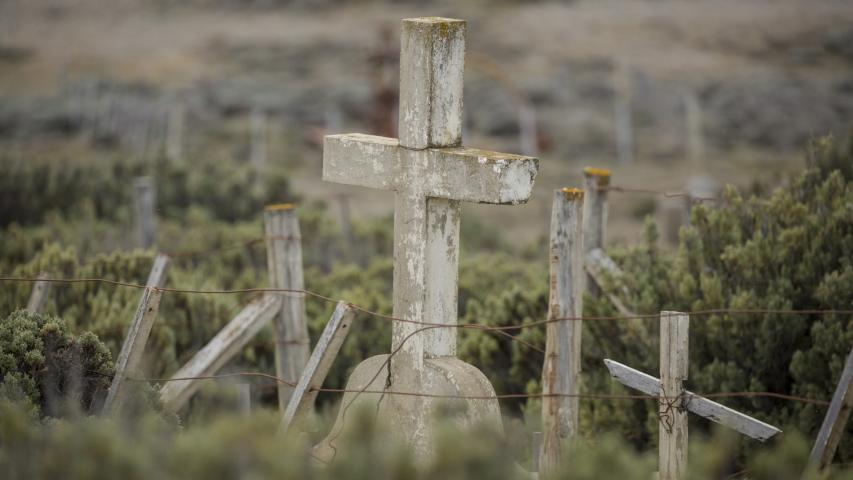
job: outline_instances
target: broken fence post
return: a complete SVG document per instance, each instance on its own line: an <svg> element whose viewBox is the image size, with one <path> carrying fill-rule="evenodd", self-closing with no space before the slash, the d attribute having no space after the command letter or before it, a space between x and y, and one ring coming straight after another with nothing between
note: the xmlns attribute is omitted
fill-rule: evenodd
<svg viewBox="0 0 853 480"><path fill-rule="evenodd" d="M819 469L824 469L831 463L846 427L847 421L853 408L853 348L847 357L841 376L810 455L809 463Z"/></svg>
<svg viewBox="0 0 853 480"><path fill-rule="evenodd" d="M268 270L270 283L273 288L295 290L291 292L278 292L274 294L282 299L280 309L273 321L275 341L276 376L289 382L296 383L300 377L309 357L310 346L305 313L304 285L300 227L294 204L280 204L266 207L264 212ZM293 387L279 382L278 387L279 411L283 413L293 392Z"/></svg>
<svg viewBox="0 0 853 480"><path fill-rule="evenodd" d="M582 253L582 216L584 200L584 191L576 189L555 190L552 212L550 242L550 299L546 339L546 353L542 376L543 391L542 410L544 441L539 464L545 474L554 471L558 465L564 443L578 434L578 397L547 396L550 395L577 395L579 391L581 336L582 322L574 318L582 316L582 284L584 275Z"/></svg>
<svg viewBox="0 0 853 480"><path fill-rule="evenodd" d="M334 312L317 343L292 395L282 418L279 433L286 434L289 428L310 412L317 394L317 389L321 388L334 360L349 332L350 325L355 315L355 308L343 302L338 302Z"/></svg>
<svg viewBox="0 0 853 480"><path fill-rule="evenodd" d="M151 177L137 177L134 181L134 205L136 226L137 246L144 249L150 248L154 244L156 235L155 204L156 191L154 182Z"/></svg>
<svg viewBox="0 0 853 480"><path fill-rule="evenodd" d="M628 309L624 304L618 293L622 293L627 298L630 293L627 288L622 282L623 278L623 272L601 248L595 248L586 253L584 261L584 265L589 278L600 290L604 292L621 315L628 317L635 316L635 313ZM604 283L607 275L615 282L614 289L604 290Z"/></svg>
<svg viewBox="0 0 853 480"><path fill-rule="evenodd" d="M266 295L250 303L233 319L206 345L200 350L166 382L160 391L160 397L166 411L174 412L180 409L199 388L199 383L204 377L212 375L239 352L257 332L280 311L280 299L275 295Z"/></svg>
<svg viewBox="0 0 853 480"><path fill-rule="evenodd" d="M585 255L597 248L604 249L606 238L606 227L608 211L607 195L611 177L611 171L604 169L588 167L583 170L585 198L583 216L583 250ZM593 278L589 277L586 280L586 290L596 296L601 292Z"/></svg>
<svg viewBox="0 0 853 480"><path fill-rule="evenodd" d="M45 307L51 288L51 283L44 280L50 276L46 273L41 273L38 278L38 280L33 285L32 291L27 303L26 310L35 313L41 313Z"/></svg>
<svg viewBox="0 0 853 480"><path fill-rule="evenodd" d="M124 399L127 377L130 373L138 371L150 332L157 315L162 293L158 288L164 285L169 260L169 256L159 253L155 258L144 290L115 366L115 373L104 404L102 410L102 414L108 414L119 409Z"/></svg>
<svg viewBox="0 0 853 480"><path fill-rule="evenodd" d="M238 410L240 414L247 416L251 414L251 384L247 382L236 382L235 387L237 392Z"/></svg>
<svg viewBox="0 0 853 480"><path fill-rule="evenodd" d="M660 362L661 390L659 400L659 480L677 480L686 477L686 468L688 434L687 411L683 408L684 396L683 383L688 377L688 341L689 316L685 313L664 311L660 313Z"/></svg>

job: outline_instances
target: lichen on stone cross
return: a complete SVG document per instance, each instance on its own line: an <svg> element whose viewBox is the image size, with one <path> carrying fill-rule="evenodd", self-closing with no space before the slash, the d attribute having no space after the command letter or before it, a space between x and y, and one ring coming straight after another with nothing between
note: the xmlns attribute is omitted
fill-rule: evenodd
<svg viewBox="0 0 853 480"><path fill-rule="evenodd" d="M330 135L324 139L323 179L331 182L394 191L394 237L393 315L416 322L447 324L448 328L431 328L421 331L423 325L396 321L393 326L392 352L396 352L391 363L390 376L396 388L402 375L409 379L404 385L425 388L432 382L425 377L425 363L432 359L453 358L456 354L458 258L461 202L516 204L528 201L539 166L535 158L461 147L463 77L465 48L466 22L459 20L430 17L403 20L401 37L399 139L359 134Z"/></svg>

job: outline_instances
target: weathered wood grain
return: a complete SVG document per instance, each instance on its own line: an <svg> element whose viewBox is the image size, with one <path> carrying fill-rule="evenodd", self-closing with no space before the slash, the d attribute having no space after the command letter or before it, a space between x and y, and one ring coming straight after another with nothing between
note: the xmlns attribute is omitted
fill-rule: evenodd
<svg viewBox="0 0 853 480"><path fill-rule="evenodd" d="M339 302L315 347L283 415L280 427L280 433L285 434L293 424L309 413L312 408L317 395L316 389L321 388L334 360L349 332L351 323L355 315L355 309L343 302Z"/></svg>
<svg viewBox="0 0 853 480"><path fill-rule="evenodd" d="M256 333L279 312L281 299L274 295L267 295L249 304L233 319L206 345L172 376L160 390L160 397L166 411L174 412L180 409L199 388L200 377L212 375L239 352Z"/></svg>
<svg viewBox="0 0 853 480"><path fill-rule="evenodd" d="M757 440L764 441L781 432L778 428L760 421L713 401L685 390L683 405L686 410L732 429ZM606 358L604 362L613 378L625 385L657 398L660 394L660 381L656 378L615 361Z"/></svg>
<svg viewBox="0 0 853 480"><path fill-rule="evenodd" d="M550 247L550 265L549 320L582 316L583 277L582 246L582 215L585 192L575 189L554 190L551 224ZM548 322L546 329L546 351L542 374L543 394L577 395L579 391L582 322L578 320ZM578 434L578 397L542 397L543 445L539 465L543 473L553 472L560 463L562 449L567 440Z"/></svg>
<svg viewBox="0 0 853 480"><path fill-rule="evenodd" d="M270 205L264 211L268 272L272 287L293 290L304 290L303 263L299 220L293 204ZM273 322L275 342L275 351L276 373L278 377L293 383L298 381L310 354L310 342L306 319L304 294L300 292L282 292L274 294L281 298L281 310L275 317ZM278 387L279 412L284 412L294 388L279 382Z"/></svg>
<svg viewBox="0 0 853 480"><path fill-rule="evenodd" d="M606 227L608 214L607 189L610 183L611 175L609 170L586 167L583 172L585 197L583 216L583 246L585 255L595 249L604 249L606 238ZM600 289L593 278L588 277L586 281L586 290L595 296L600 295Z"/></svg>
<svg viewBox="0 0 853 480"><path fill-rule="evenodd" d="M132 373L138 371L150 332L157 316L162 293L158 288L164 286L169 260L169 256L159 253L155 258L142 296L115 365L115 373L104 404L102 408L103 414L109 414L118 410L124 400L127 378Z"/></svg>
<svg viewBox="0 0 853 480"><path fill-rule="evenodd" d="M156 200L156 193L154 181L151 177L139 177L134 180L134 198L135 224L137 239L137 246L144 249L149 248L154 245L156 234L155 204Z"/></svg>
<svg viewBox="0 0 853 480"><path fill-rule="evenodd" d="M618 292L624 294L627 298L628 292L627 288L620 281L623 277L623 272L601 248L596 248L587 252L585 258L585 268L590 280L595 284L599 291L605 291L608 298L622 315L627 316L633 316L636 314L626 307L617 292L610 289L604 290L606 278L610 278L615 282Z"/></svg>
<svg viewBox="0 0 853 480"><path fill-rule="evenodd" d="M688 436L688 428L687 411L682 408L683 384L688 375L688 344L689 315L678 312L663 311L660 315L660 367L661 381L659 405L659 479L664 480L677 480L685 477L686 471Z"/></svg>

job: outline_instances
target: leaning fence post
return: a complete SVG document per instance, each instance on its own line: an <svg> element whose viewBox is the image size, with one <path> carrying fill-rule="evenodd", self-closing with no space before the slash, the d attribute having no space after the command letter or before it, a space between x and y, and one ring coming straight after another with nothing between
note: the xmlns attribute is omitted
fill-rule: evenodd
<svg viewBox="0 0 853 480"><path fill-rule="evenodd" d="M314 401L330 369L332 364L349 332L350 325L355 316L356 310L352 306L342 302L338 302L337 306L318 341L307 365L300 377L297 385L282 417L280 425L280 433L285 434L292 425L308 414L313 407Z"/></svg>
<svg viewBox="0 0 853 480"><path fill-rule="evenodd" d="M160 390L160 399L166 412L175 412L182 408L198 389L203 378L214 375L218 369L239 353L252 337L280 311L280 299L274 295L267 295L251 302L227 324L201 349L166 382Z"/></svg>
<svg viewBox="0 0 853 480"><path fill-rule="evenodd" d="M682 405L684 397L683 383L688 374L688 339L689 317L686 313L663 311L660 314L660 362L661 390L659 400L659 480L677 480L685 477L688 440L688 427L687 412Z"/></svg>
<svg viewBox="0 0 853 480"><path fill-rule="evenodd" d="M305 314L303 270L300 227L293 203L267 206L264 213L268 268L270 283L273 288L293 290L289 292L279 292L282 302L280 311L274 318L276 373L278 377L294 384L298 381L308 360L310 347ZM279 382L278 389L279 411L284 412L294 388Z"/></svg>
<svg viewBox="0 0 853 480"><path fill-rule="evenodd" d="M141 363L143 353L152 327L157 315L162 292L158 287L162 287L165 281L165 275L169 259L167 255L159 254L155 259L144 290L125 340L116 362L115 373L102 410L102 414L107 414L118 409L123 400L127 375L138 370Z"/></svg>
<svg viewBox="0 0 853 480"><path fill-rule="evenodd" d="M51 289L51 283L44 280L50 276L46 273L41 273L38 278L38 280L33 284L33 288L26 307L26 310L34 313L41 313L44 308Z"/></svg>
<svg viewBox="0 0 853 480"><path fill-rule="evenodd" d="M156 232L155 215L155 202L156 192L154 183L152 177L137 177L134 181L134 205L136 226L137 246L144 249L150 248L154 244Z"/></svg>
<svg viewBox="0 0 853 480"><path fill-rule="evenodd" d="M845 429L847 421L853 408L853 350L852 348L846 359L845 365L829 407L810 455L809 463L819 469L825 469L831 462Z"/></svg>
<svg viewBox="0 0 853 480"><path fill-rule="evenodd" d="M606 238L606 227L608 212L608 204L607 200L608 188L610 184L611 172L605 169L588 167L583 170L585 197L583 213L583 251L585 255L597 248L604 250ZM586 290L596 296L600 293L600 289L593 278L587 276L586 281Z"/></svg>
<svg viewBox="0 0 853 480"><path fill-rule="evenodd" d="M550 300L546 338L546 353L542 376L543 391L542 410L544 441L539 465L544 473L553 472L560 461L561 452L564 442L578 434L578 398L579 388L582 321L574 319L564 320L569 317L576 318L582 315L582 290L583 274L582 235L584 192L578 189L555 190L552 210L550 248Z"/></svg>

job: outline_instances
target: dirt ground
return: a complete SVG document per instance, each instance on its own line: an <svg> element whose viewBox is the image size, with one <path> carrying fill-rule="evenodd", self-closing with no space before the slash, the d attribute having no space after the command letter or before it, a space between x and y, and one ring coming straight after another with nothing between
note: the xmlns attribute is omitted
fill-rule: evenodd
<svg viewBox="0 0 853 480"><path fill-rule="evenodd" d="M700 172L746 188L755 178L773 182L800 164L808 137L849 129L853 114L853 4L844 0L597 0L570 2L430 2L426 5L356 1L339 6L296 6L269 8L224 1L176 7L164 2L100 0L0 0L0 96L7 98L53 95L61 78L91 75L168 90L191 90L201 83L250 79L270 91L295 92L287 105L296 105L288 129L317 123L323 112L311 113L319 92L344 101L341 129L365 131L364 104L370 101L371 71L366 59L376 47L383 26L395 31L400 18L427 15L453 16L469 20L468 58L486 58L534 105L541 134L545 139L535 197L525 206L469 206L465 213L501 225L514 240L529 241L547 232L552 188L578 185L583 165L613 168L615 184L661 190L682 190L690 177ZM466 108L472 116L465 140L470 146L519 151L512 97L469 63L466 79ZM279 145L278 149L299 149L302 160L293 164L294 186L307 198L328 198L335 193L351 193L353 216L388 214L391 194L328 184L320 180L321 151L315 147ZM630 166L615 164L612 73L617 65L629 65L633 73L636 162ZM700 162L687 161L680 91L696 91L705 109L704 126L706 153ZM611 206L610 241L634 241L639 234L641 205L649 196L613 193Z"/></svg>

